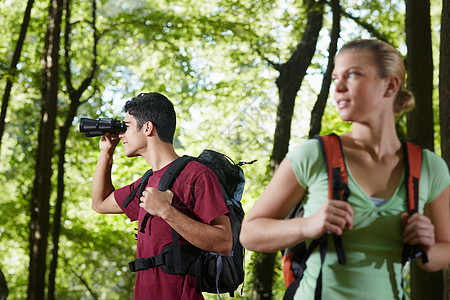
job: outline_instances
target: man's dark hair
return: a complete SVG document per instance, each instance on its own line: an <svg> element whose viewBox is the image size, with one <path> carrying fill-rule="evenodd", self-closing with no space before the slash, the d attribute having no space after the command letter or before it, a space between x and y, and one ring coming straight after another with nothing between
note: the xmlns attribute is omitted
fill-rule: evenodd
<svg viewBox="0 0 450 300"><path fill-rule="evenodd" d="M173 139L176 126L176 116L173 105L169 99L160 93L153 92L149 93L142 93L135 97L125 103L124 110L135 118L140 129L148 121L152 122L156 130L161 141L168 143L173 143Z"/></svg>

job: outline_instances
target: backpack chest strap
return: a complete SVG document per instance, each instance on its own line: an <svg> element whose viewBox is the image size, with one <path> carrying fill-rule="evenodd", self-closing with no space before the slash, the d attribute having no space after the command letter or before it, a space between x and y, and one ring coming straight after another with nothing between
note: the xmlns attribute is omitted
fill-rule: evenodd
<svg viewBox="0 0 450 300"><path fill-rule="evenodd" d="M139 258L129 263L129 267L132 272L141 271L151 269L159 266L163 272L170 274L185 274L189 273L193 275L195 274L195 262L202 251L198 248L189 244L183 245L179 245L180 252L179 253L180 257L178 258L176 253L174 253L174 244L169 244L164 247L159 255L145 258ZM177 261L181 258L180 262Z"/></svg>

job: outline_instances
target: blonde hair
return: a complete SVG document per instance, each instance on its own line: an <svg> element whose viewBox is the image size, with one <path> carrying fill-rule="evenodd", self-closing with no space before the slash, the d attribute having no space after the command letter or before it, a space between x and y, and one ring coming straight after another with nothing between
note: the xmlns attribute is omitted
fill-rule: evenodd
<svg viewBox="0 0 450 300"><path fill-rule="evenodd" d="M410 110L414 107L414 97L412 93L404 88L405 80L405 66L401 55L393 46L383 41L366 39L352 41L346 44L341 48L340 53L352 50L359 50L368 51L373 54L373 61L378 70L378 73L381 78L385 78L393 76L400 78L400 88L396 96L393 109L395 114L401 114Z"/></svg>

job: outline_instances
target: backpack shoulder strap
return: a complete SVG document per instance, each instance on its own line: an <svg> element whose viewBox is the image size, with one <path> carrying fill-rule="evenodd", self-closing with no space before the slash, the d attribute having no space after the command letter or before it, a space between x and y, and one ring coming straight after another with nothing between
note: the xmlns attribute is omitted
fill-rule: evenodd
<svg viewBox="0 0 450 300"><path fill-rule="evenodd" d="M319 142L325 165L328 176L328 199L338 199L347 201L350 193L348 186L348 176L341 144L339 137L335 134L330 134L328 135L315 137ZM321 265L318 278L317 279L315 293L315 299L321 299L322 291L322 272L327 250L327 234L325 234L312 242L308 250L311 251L318 245L321 259ZM333 235L334 242L337 256L340 264L345 264L346 260L341 236ZM295 280L293 284L295 285L299 283L299 280ZM312 247L314 242L315 244L313 249Z"/></svg>
<svg viewBox="0 0 450 300"><path fill-rule="evenodd" d="M332 134L315 137L319 140L328 176L328 194L329 200L335 199L347 201L350 194L350 191L348 187L348 173L346 168L342 146L339 136L333 133ZM346 260L345 253L343 248L342 237L334 234L333 237L337 256L340 264L345 264ZM327 242L325 238L324 243Z"/></svg>
<svg viewBox="0 0 450 300"><path fill-rule="evenodd" d="M402 141L405 174L404 178L406 194L406 203L408 214L411 215L418 212L419 192L420 177L422 161L422 150L420 147L409 142ZM412 246L408 244L405 244L402 252L402 259L403 263L415 257L422 256L422 261L424 264L428 262L428 258L425 252L420 249L417 245Z"/></svg>
<svg viewBox="0 0 450 300"><path fill-rule="evenodd" d="M422 151L420 147L413 144L409 142L402 142L404 158L405 178L405 186L406 190L407 202L408 213L412 214L418 211L418 198L420 177L422 160Z"/></svg>
<svg viewBox="0 0 450 300"><path fill-rule="evenodd" d="M195 158L190 156L182 156L177 159L170 165L162 176L159 182L158 186L158 190L164 191L172 187L176 179L181 172L189 162L195 160ZM179 242L179 235L172 227L172 240L173 260L175 272L181 273L183 264L181 250Z"/></svg>
<svg viewBox="0 0 450 300"><path fill-rule="evenodd" d="M348 186L348 175L345 163L344 156L340 139L336 134L331 134L327 135L314 137L319 141L328 175L328 179L329 199L338 199L347 201L350 193Z"/></svg>
<svg viewBox="0 0 450 300"><path fill-rule="evenodd" d="M171 188L176 179L181 172L184 168L190 161L195 160L195 158L188 156L182 156L173 161L169 166L162 176L158 184L158 190L162 191L166 191L167 189ZM144 233L149 219L150 219L151 215L147 212L144 217L141 223L140 232ZM139 190L139 195L138 193L139 198L141 197L146 185L147 185L149 175L145 183L140 184L141 188ZM144 176L140 183L142 183L145 175Z"/></svg>
<svg viewBox="0 0 450 300"><path fill-rule="evenodd" d="M135 197L137 192L139 191L138 196L139 194L139 199L148 182L149 177L152 176L153 172L152 169L149 169L142 177L140 182L136 188L130 193L122 204L122 207L126 208L131 202Z"/></svg>
<svg viewBox="0 0 450 300"><path fill-rule="evenodd" d="M171 188L176 179L181 172L190 161L196 160L196 158L189 156L184 156L180 157L171 163L161 178L158 185L158 190L163 191L167 190L167 189Z"/></svg>

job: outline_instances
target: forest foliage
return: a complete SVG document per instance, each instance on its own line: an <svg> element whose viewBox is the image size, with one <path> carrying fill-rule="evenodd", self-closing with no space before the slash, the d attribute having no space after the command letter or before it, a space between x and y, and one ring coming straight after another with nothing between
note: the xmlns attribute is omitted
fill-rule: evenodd
<svg viewBox="0 0 450 300"><path fill-rule="evenodd" d="M122 107L125 101L142 92L156 91L164 94L174 102L178 118L175 146L178 154L198 155L205 148L215 149L226 154L235 161L258 159L255 164L243 166L247 178L243 204L246 211L251 207L270 179L270 163L279 94L275 83L279 74L275 66L286 62L297 45L306 24L305 1L281 0L156 1L136 0L70 0L70 20L64 13L61 34L60 71L50 207L50 216L54 213L57 189L58 139L70 108L69 90L65 73L70 66L72 86L79 87L92 69L95 52L97 66L92 81L84 92L66 142L63 204L55 288L55 297L61 299L132 299L135 275L128 271L127 265L135 256L134 225L121 215L100 215L92 211L90 201L91 185L98 154L98 138L86 138L78 129L80 117L98 118L103 117L124 118ZM34 180L42 97L42 67L49 1L34 0L31 16L19 62L14 69L10 65L22 24L26 1L4 0L0 4L0 92L4 90L8 79L13 82L0 151L0 201L2 208L0 219L0 268L7 280L10 299L25 299L27 295L29 256L30 196ZM381 38L393 43L403 55L407 54L405 35L405 3L401 1L371 1L341 0L342 14L339 46L354 38ZM332 18L331 9L327 2L315 54L296 98L290 141L290 147L307 138L310 124L311 110L317 98L327 64ZM118 146L113 167L113 183L118 188L140 177L149 167L142 158L126 158ZM328 101L322 120L322 133L347 131L350 125L339 121L334 103ZM431 18L434 64L438 67L441 1L431 1ZM254 262L251 251L246 251L246 282L235 298L253 299ZM275 299L280 298L284 290L279 261L276 265L273 295ZM433 95L436 130L435 147L439 153L438 92ZM51 259L51 235L49 235L47 267ZM68 23L71 29L69 35L64 31ZM95 29L92 23L95 2ZM93 47L96 36L98 40L96 52ZM51 228L55 220L50 217ZM399 122L405 127L405 119Z"/></svg>

